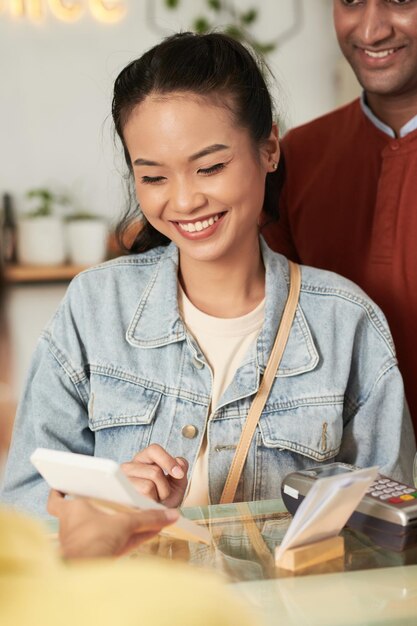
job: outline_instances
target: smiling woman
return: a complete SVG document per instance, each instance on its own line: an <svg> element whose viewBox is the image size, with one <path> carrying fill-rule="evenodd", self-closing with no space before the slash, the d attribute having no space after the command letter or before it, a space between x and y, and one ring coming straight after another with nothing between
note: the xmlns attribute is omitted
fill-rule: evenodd
<svg viewBox="0 0 417 626"><path fill-rule="evenodd" d="M137 198L147 221L156 230L178 245L181 252L181 268L183 281L188 282L185 275L193 269L196 260L207 261L221 265L236 263L246 276L255 258L259 257L258 222L262 208L266 177L278 159L278 139L275 125L264 142L255 160L251 137L247 130L234 124L229 110L206 97L192 98L186 93L174 92L168 96L152 95L134 109L124 128L124 137L128 151L132 158ZM147 154L146 159L135 157L140 154ZM232 309L229 316L236 317Z"/></svg>
<svg viewBox="0 0 417 626"><path fill-rule="evenodd" d="M37 445L114 458L139 491L169 506L218 503L253 401L265 400L253 438L249 438L243 473L236 492L236 500L279 498L281 481L288 472L335 459L361 466L380 465L382 473L409 481L414 451L409 418L390 334L381 311L354 284L336 275L307 267L301 268L301 288L294 318L288 325L289 336L277 373L268 366L292 282L287 260L269 249L258 232L262 214L274 220L280 180L278 135L267 85L254 56L241 44L224 35L184 33L170 37L127 66L116 79L112 110L116 131L122 143L137 201L127 215L142 216L144 226L126 256L81 273L73 282L61 306L39 342L19 413L5 481L4 498L43 514L48 490L27 459ZM272 383L269 395L264 392L265 379Z"/></svg>

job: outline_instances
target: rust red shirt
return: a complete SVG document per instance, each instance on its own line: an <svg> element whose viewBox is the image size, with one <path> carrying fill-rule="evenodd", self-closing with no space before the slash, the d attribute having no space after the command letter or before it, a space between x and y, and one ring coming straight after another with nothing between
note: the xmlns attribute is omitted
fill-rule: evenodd
<svg viewBox="0 0 417 626"><path fill-rule="evenodd" d="M287 178L280 204L280 221L264 228L263 234L272 248L301 263L335 271L359 284L382 309L387 317L394 339L415 429L417 432L417 129L402 138L392 138L375 126L363 113L358 99L350 104L307 124L290 131L282 142L287 171Z"/></svg>

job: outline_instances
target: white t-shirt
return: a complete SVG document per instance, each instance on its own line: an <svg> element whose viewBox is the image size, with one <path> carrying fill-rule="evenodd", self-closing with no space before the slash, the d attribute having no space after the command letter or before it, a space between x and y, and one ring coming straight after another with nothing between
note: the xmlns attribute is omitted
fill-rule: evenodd
<svg viewBox="0 0 417 626"><path fill-rule="evenodd" d="M182 318L189 332L193 335L211 368L213 376L212 395L210 413L216 408L222 395L232 380L246 353L251 345L256 339L263 324L264 319L265 299L255 309L243 316L236 318L219 318L208 315L196 308L187 297L181 287L179 287L179 306ZM206 430L184 502L182 506L201 506L209 504L208 491L208 471L207 430Z"/></svg>

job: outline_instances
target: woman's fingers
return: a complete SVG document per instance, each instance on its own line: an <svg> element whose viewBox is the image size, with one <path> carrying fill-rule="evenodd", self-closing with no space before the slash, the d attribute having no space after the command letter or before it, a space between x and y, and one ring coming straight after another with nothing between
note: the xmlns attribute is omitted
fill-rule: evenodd
<svg viewBox="0 0 417 626"><path fill-rule="evenodd" d="M140 478L133 477L129 475L127 475L129 479L133 484L136 490L141 494L157 502L161 501L160 500L158 490L156 486L153 481Z"/></svg>
<svg viewBox="0 0 417 626"><path fill-rule="evenodd" d="M187 484L188 480L187 475L189 466L188 462L185 458L181 457L176 457L177 464L180 466L182 470L184 475L182 479L179 480L184 480L184 478Z"/></svg>
<svg viewBox="0 0 417 626"><path fill-rule="evenodd" d="M138 462L146 464L156 464L167 474L177 479L182 479L184 476L184 470L177 458L170 456L159 444L153 444L140 452L134 457L133 462Z"/></svg>
<svg viewBox="0 0 417 626"><path fill-rule="evenodd" d="M137 463L129 463L122 466L123 471L134 484L137 489L142 493L157 500L163 500L169 496L171 489L169 482L162 469L156 465Z"/></svg>
<svg viewBox="0 0 417 626"><path fill-rule="evenodd" d="M133 483L139 492L151 498L164 503L167 507L177 507L181 502L188 483L187 475L188 467L188 463L183 457L174 457L168 454L159 444L154 444L138 453L130 463L125 463L121 466L123 471Z"/></svg>
<svg viewBox="0 0 417 626"><path fill-rule="evenodd" d="M177 457L177 461L178 465L182 468L184 474L182 479L169 479L171 490L169 497L166 498L162 501L165 506L174 508L180 505L182 501L187 487L188 481L187 475L188 467L188 462L181 457Z"/></svg>

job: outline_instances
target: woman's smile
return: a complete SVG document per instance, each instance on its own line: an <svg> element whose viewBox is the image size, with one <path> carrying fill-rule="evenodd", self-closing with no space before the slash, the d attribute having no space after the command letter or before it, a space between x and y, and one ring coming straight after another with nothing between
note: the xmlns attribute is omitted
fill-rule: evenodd
<svg viewBox="0 0 417 626"><path fill-rule="evenodd" d="M172 222L179 230L182 236L192 239L200 239L212 236L217 230L227 212L221 212L216 214L193 220L186 221L184 220Z"/></svg>
<svg viewBox="0 0 417 626"><path fill-rule="evenodd" d="M207 98L175 93L163 98L151 94L133 110L125 127L124 136L133 166L138 202L145 217L152 226L175 243L183 256L195 261L224 261L234 259L251 258L258 249L258 221L263 205L266 175L270 169L270 159L255 147L247 129L236 126L230 111Z"/></svg>

